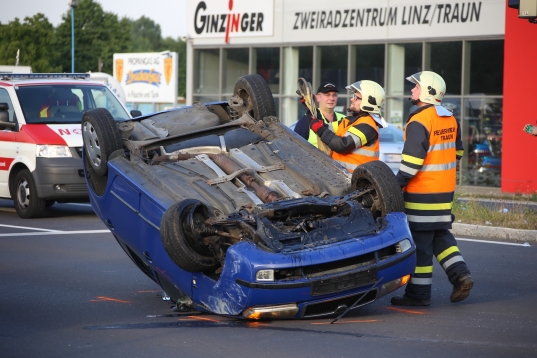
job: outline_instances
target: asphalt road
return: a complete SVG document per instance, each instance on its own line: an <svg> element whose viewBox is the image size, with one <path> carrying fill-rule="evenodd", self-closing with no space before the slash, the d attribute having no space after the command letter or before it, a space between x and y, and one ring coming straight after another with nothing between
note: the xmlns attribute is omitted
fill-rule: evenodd
<svg viewBox="0 0 537 358"><path fill-rule="evenodd" d="M0 357L313 357L396 357L537 357L537 278L536 247L513 242L490 242L479 240L459 240L459 246L473 274L475 286L467 300L457 304L449 303L451 287L440 267L435 263L432 306L424 308L401 309L390 306L388 297L353 311L335 324L329 324L331 319L250 323L208 314L178 314L170 310L171 305L161 299L159 288L138 270L87 205L56 204L48 210L45 218L24 220L17 216L10 201L0 199Z"/></svg>

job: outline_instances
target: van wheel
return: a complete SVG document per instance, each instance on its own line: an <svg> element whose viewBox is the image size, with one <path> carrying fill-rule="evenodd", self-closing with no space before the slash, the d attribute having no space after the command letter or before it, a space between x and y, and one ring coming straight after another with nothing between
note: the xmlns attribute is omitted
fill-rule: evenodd
<svg viewBox="0 0 537 358"><path fill-rule="evenodd" d="M109 111L103 108L97 108L85 112L82 118L82 131L84 143L84 150L88 159L88 163L97 175L104 176L107 174L107 165L110 155L115 151L123 148L120 134L115 121Z"/></svg>
<svg viewBox="0 0 537 358"><path fill-rule="evenodd" d="M235 84L234 93L242 99L250 116L256 120L264 120L265 117L276 117L276 111L273 96L267 83L263 77L257 74L251 74L240 77Z"/></svg>
<svg viewBox="0 0 537 358"><path fill-rule="evenodd" d="M34 218L42 215L46 206L46 201L38 197L35 182L29 170L25 169L17 173L14 179L14 186L12 192L12 197L14 201L16 211L21 218Z"/></svg>
<svg viewBox="0 0 537 358"><path fill-rule="evenodd" d="M366 194L362 197L362 205L371 210L375 218L386 216L389 212L404 212L404 202L401 188L398 184L392 170L383 162L378 160L365 163L356 167L351 178L351 187L353 191L360 189L366 189L370 188L374 189L370 193Z"/></svg>

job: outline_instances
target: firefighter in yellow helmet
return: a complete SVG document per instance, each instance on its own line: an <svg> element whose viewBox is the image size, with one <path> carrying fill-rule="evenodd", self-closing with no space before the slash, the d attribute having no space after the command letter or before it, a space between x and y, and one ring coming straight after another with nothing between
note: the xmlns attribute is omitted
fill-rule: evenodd
<svg viewBox="0 0 537 358"><path fill-rule="evenodd" d="M385 100L385 94L383 89L378 83L367 80L362 80L345 87L354 94L349 109L354 114L341 120L335 133L329 130L327 125L321 120L314 117L310 117L310 127L332 151L331 157L345 166L351 173L357 166L367 162L379 159L379 128L387 127L387 123L381 115L381 108Z"/></svg>
<svg viewBox="0 0 537 358"><path fill-rule="evenodd" d="M446 90L446 85L442 77L432 71L422 71L411 76L406 79L415 84L410 101L418 107L409 117L405 130L405 140L400 167L396 177L403 190L405 209L412 235L417 247L417 264L415 272L406 287L404 295L392 297L391 304L399 306L430 306L433 264L433 254L444 270L453 286L450 301L457 302L465 300L473 286L472 276L450 231L454 218L451 212L456 182L456 166L463 153L460 125L451 112L440 105Z"/></svg>

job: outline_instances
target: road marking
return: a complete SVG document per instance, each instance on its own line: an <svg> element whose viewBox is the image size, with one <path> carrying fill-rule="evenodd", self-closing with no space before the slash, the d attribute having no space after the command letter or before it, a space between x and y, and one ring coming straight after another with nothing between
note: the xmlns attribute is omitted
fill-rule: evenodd
<svg viewBox="0 0 537 358"><path fill-rule="evenodd" d="M0 224L1 227L5 227L22 229L29 230L43 231L54 232L58 232L58 230L54 230L37 228L29 227L17 226Z"/></svg>
<svg viewBox="0 0 537 358"><path fill-rule="evenodd" d="M60 231L44 232L34 233L36 232L24 233L14 233L0 234L0 237L24 236L30 236L51 235L59 235L80 234L87 234L106 233L110 233L110 230L85 230L81 231Z"/></svg>
<svg viewBox="0 0 537 358"><path fill-rule="evenodd" d="M526 242L522 244L516 243L502 242L496 241L482 240L474 239L460 238L456 238L456 240L465 241L477 242L484 243L489 243L503 245L508 245L517 246L530 247L530 244Z"/></svg>

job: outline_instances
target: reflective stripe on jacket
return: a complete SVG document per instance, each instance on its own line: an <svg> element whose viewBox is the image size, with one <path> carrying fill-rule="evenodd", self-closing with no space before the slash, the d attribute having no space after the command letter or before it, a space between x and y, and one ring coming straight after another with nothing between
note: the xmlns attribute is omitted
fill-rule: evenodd
<svg viewBox="0 0 537 358"><path fill-rule="evenodd" d="M456 176L457 154L462 155L462 150L457 152L457 141L460 141L460 130L456 119L449 111L440 106L431 106L410 117L405 130L405 148L403 152L400 170L412 177L403 189L405 204L405 211L409 220L410 228L417 230L428 230L447 229L451 228L452 218L451 211L456 182ZM423 138L424 142L428 140L428 148L421 143L412 141L409 137L416 138L423 136L423 127L429 138ZM416 127L417 123L421 124L422 128Z"/></svg>
<svg viewBox="0 0 537 358"><path fill-rule="evenodd" d="M336 132L339 124L341 120L345 118L345 115L342 114L337 112L334 112L336 119L335 121L329 122L328 121L320 110L321 109L317 109L317 112L320 113L322 118L325 123L329 125L331 124L331 128L330 129L334 132ZM318 148L318 137L314 131L310 128L309 130L308 137L308 142Z"/></svg>
<svg viewBox="0 0 537 358"><path fill-rule="evenodd" d="M352 134L360 139L362 146L354 149L352 152L343 154L332 151L331 157L342 164L352 173L356 167L361 164L379 159L379 152L380 148L379 141L379 137L372 143L368 143L367 139L364 134L355 127L359 124L366 124L374 128L378 135L378 129L377 124L373 118L369 115L360 117L351 124L348 118L344 118L340 123L336 132L336 135L341 137Z"/></svg>

